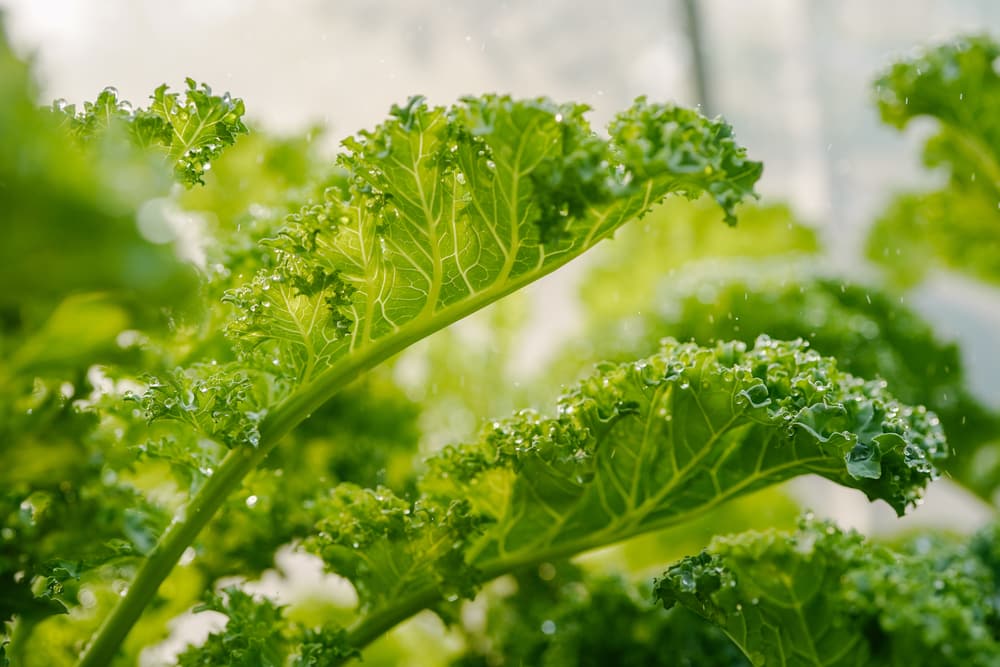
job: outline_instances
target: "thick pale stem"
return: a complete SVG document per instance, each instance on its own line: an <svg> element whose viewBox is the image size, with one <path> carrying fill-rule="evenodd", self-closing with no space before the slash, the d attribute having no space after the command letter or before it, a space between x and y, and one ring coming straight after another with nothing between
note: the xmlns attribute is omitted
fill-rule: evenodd
<svg viewBox="0 0 1000 667"><path fill-rule="evenodd" d="M263 449L241 449L231 450L216 472L186 507L184 513L176 518L142 566L127 593L104 623L78 663L79 667L103 667L111 663L120 645L183 553L233 490L239 486L242 480L268 453Z"/></svg>
<svg viewBox="0 0 1000 667"><path fill-rule="evenodd" d="M262 461L281 439L351 381L414 343L550 273L575 257L579 253L567 253L553 261L488 289L402 328L338 362L307 386L300 389L265 418L261 425L261 445L258 449L242 448L231 451L220 466L161 538L157 546L141 567L128 592L104 622L78 663L76 667L104 667L110 663L125 638L185 550L189 546L231 493L239 487L244 477ZM612 233L618 225L611 225L600 234L587 239L580 253ZM392 627L405 616L388 625ZM623 215L621 222L631 216Z"/></svg>
<svg viewBox="0 0 1000 667"><path fill-rule="evenodd" d="M309 384L299 389L267 416L261 425L261 446L257 449L240 449L231 451L217 471L190 502L186 509L162 537L154 551L141 567L128 592L101 627L79 662L77 667L102 667L110 663L120 645L183 553L231 493L240 486L242 479L262 461L281 439L345 386L365 372L416 342L554 271L611 234L625 222L648 208L655 183L651 181L629 201L623 201L611 217L610 211L594 216L595 223L581 245L573 252L566 252L541 262L533 269L511 278L505 272L488 288L425 317L419 317L392 333L341 359ZM665 195L671 180L665 179L660 183ZM521 248L509 248L510 257L516 257Z"/></svg>

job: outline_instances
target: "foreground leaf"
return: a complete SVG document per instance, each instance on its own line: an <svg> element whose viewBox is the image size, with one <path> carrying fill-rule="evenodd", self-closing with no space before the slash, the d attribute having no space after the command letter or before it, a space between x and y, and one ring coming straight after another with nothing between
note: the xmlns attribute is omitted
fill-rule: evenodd
<svg viewBox="0 0 1000 667"><path fill-rule="evenodd" d="M1000 484L1000 464L996 461L1000 435L1000 416L983 405L967 388L960 351L954 343L942 341L928 323L891 292L818 274L814 269L785 262L738 262L689 264L682 274L663 280L654 299L642 306L642 313L597 327L587 338L590 343L566 351L559 368L578 365L581 355L616 360L631 359L664 336L707 344L719 340L740 340L750 343L762 333L781 339L805 338L816 351L836 359L839 367L857 376L884 379L900 401L925 405L941 419L952 454L942 465L955 479L989 501Z"/></svg>
<svg viewBox="0 0 1000 667"><path fill-rule="evenodd" d="M468 98L451 108L429 107L420 97L394 109L391 120L344 143L351 152L340 159L349 176L349 188L329 188L323 201L304 206L271 243L277 264L228 296L241 313L230 326L230 335L246 360L297 385L322 384L324 370L350 356L403 346L533 281L569 261L672 192L691 197L711 193L731 221L735 204L750 195L761 170L733 141L729 127L684 109L639 101L610 125L610 143L592 132L581 105L559 105L545 99L518 101L505 97Z"/></svg>
<svg viewBox="0 0 1000 667"><path fill-rule="evenodd" d="M471 594L479 583L517 568L574 554L689 520L733 498L801 474L818 474L889 503L898 513L917 499L934 472L933 461L944 456L944 439L934 416L921 408L901 406L885 392L884 383L856 380L801 343L779 343L762 337L751 351L740 343L719 344L714 349L669 342L660 354L635 363L605 367L561 398L555 419L526 412L492 425L476 444L448 448L427 461L428 471L418 483L422 494L413 501L397 498L387 489L367 490L344 484L316 508L323 517L309 545L337 571L353 580L367 615L354 630L352 639L360 646L425 606Z"/></svg>
<svg viewBox="0 0 1000 667"><path fill-rule="evenodd" d="M391 120L344 143L351 152L340 159L347 173L344 187L327 188L323 201L308 203L270 243L274 255L250 282L230 291L227 298L237 311L228 328L237 359L220 363L215 350L192 356L188 365L151 384L142 404L149 419L173 420L193 443L207 438L232 448L187 506L184 520L171 525L81 659L81 667L106 664L187 546L247 476L285 436L350 382L413 343L560 267L669 194L713 196L731 221L736 204L751 193L762 168L746 159L727 125L685 109L639 101L611 122L609 142L590 130L581 106L489 96L467 99L449 109L427 107L419 97L393 110Z"/></svg>

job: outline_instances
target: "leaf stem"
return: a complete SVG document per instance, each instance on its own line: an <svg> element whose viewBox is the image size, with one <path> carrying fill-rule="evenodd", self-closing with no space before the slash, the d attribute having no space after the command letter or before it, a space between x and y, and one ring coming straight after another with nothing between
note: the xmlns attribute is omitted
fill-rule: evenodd
<svg viewBox="0 0 1000 667"><path fill-rule="evenodd" d="M533 549L508 557L498 557L485 561L479 569L479 582L484 583L519 569L562 558L573 556L650 532L668 528L687 522L712 510L747 491L760 490L744 487L739 490L722 495L695 509L664 518L654 523L621 527L612 525L594 534L554 547ZM402 596L389 606L378 610L360 619L349 630L347 640L351 647L360 650L399 624L422 610L430 607L442 598L441 588L435 584L415 590L412 594ZM335 664L344 664L349 658ZM776 483L782 480L778 479L771 482Z"/></svg>
<svg viewBox="0 0 1000 667"><path fill-rule="evenodd" d="M127 593L104 622L78 662L76 667L103 667L110 664L120 645L186 549L249 472L253 470L287 434L351 381L416 342L547 274L569 261L574 255L569 253L549 264L482 291L469 299L446 308L429 317L420 319L376 341L369 346L340 360L310 383L292 394L264 419L261 425L261 444L259 448L238 448L230 451L217 470L175 519L141 567ZM387 626L393 626L415 612L409 612Z"/></svg>
<svg viewBox="0 0 1000 667"><path fill-rule="evenodd" d="M103 667L111 663L119 646L151 600L182 554L234 489L238 487L244 476L264 458L269 450L240 448L230 451L219 467L162 536L154 550L144 562L127 592L100 628L78 663L78 667Z"/></svg>

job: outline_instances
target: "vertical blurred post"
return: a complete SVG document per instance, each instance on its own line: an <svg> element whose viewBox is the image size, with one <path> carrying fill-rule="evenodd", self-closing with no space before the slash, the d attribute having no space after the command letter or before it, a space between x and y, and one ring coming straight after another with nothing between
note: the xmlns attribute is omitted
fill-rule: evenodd
<svg viewBox="0 0 1000 667"><path fill-rule="evenodd" d="M685 24L685 32L689 41L691 61L691 75L693 80L696 102L705 116L711 116L714 106L710 95L707 69L705 61L704 36L701 14L698 5L698 0L680 0Z"/></svg>

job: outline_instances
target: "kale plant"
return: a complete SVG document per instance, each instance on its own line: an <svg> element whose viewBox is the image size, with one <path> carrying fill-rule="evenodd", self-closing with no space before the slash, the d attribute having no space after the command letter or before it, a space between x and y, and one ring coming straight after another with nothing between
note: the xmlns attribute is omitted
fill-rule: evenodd
<svg viewBox="0 0 1000 667"><path fill-rule="evenodd" d="M6 241L0 248L0 274L10 287L0 299L0 664L37 665L335 665L362 658L370 664L789 664L997 664L996 600L997 549L992 528L966 542L941 537L888 547L807 517L793 534L795 506L777 484L802 475L816 475L905 513L942 466L987 499L996 489L992 469L948 462L952 448L988 455L997 418L964 387L958 351L879 289L814 274L772 280L764 268L816 255L819 241L783 207L752 205L762 164L749 159L725 121L640 97L598 133L581 105L487 94L436 107L418 95L393 108L381 124L347 138L332 161L305 138L277 138L247 129L244 102L190 79L179 93L161 85L142 108L106 89L80 108L60 102L40 108L28 68L0 42L0 180ZM509 337L486 353L462 345L449 326L471 316L511 327L503 312L523 289L616 234L624 236L589 279L590 337L573 342L546 373L567 387L505 388L502 352L517 352ZM938 115L949 123L932 150L964 189L970 156L986 164L999 145L987 126L969 140L963 116L949 116L939 80L912 79L904 63L882 83L883 111L892 122L891 94L912 96L911 112ZM981 83L975 104L996 110L995 47L984 38L925 57ZM282 599L261 594L252 581L295 572L284 559L323 564L339 592ZM444 446L421 451L436 404L482 425ZM207 637L168 651L163 643L189 612L219 622ZM399 625L424 612L438 619L437 634ZM415 360L425 365L418 391L400 379ZM594 551L617 558L617 575L598 571ZM715 256L733 271L709 270L690 261ZM524 399L508 417L486 411ZM683 556L652 585L647 574ZM746 528L772 529L725 538L716 534Z"/></svg>

